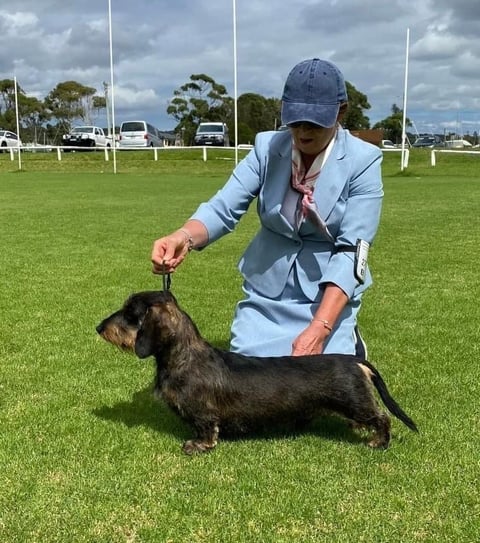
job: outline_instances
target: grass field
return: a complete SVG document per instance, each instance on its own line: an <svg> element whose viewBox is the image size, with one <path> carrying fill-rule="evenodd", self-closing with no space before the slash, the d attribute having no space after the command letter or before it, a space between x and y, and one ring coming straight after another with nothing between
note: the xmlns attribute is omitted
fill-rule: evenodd
<svg viewBox="0 0 480 543"><path fill-rule="evenodd" d="M478 261L480 234L480 156L441 155L432 169L427 151L412 153L407 171L399 172L399 154L387 154L384 165L385 200L381 226L370 259L375 283L366 296L360 319L372 361L380 368L394 396L419 425L418 436L394 419L392 447L384 452L368 450L338 419L319 420L306 433L221 442L212 454L192 458L181 454L180 445L191 434L188 428L150 395L153 364L118 351L95 336L95 325L134 291L161 288L161 280L151 274L149 256L153 239L180 225L198 205L220 187L233 167L232 156L219 152L203 163L200 153L166 153L156 163L149 154L120 154L116 176L101 153L76 153L57 162L51 154L23 155L23 171L6 155L0 155L0 222L2 242L0 313L0 543L167 542L475 542L479 540L480 488L479 340L480 328ZM208 340L223 347L228 342L229 324L241 287L235 263L258 226L253 208L235 232L201 253L193 253L172 278L172 290Z"/></svg>

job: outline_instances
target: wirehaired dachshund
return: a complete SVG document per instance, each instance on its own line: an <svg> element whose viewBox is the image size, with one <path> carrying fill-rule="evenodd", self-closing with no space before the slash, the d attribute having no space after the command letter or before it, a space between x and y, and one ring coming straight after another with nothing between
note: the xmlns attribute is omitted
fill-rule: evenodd
<svg viewBox="0 0 480 543"><path fill-rule="evenodd" d="M353 427L365 427L373 432L367 445L376 448L387 448L390 441L390 417L380 409L373 392L374 387L389 411L412 430L417 431L416 425L391 396L378 370L369 362L351 355L331 354L304 356L259 357L247 356L215 348L202 338L194 322L179 306L174 296L167 290L136 293L129 297L121 309L104 319L97 327L97 332L107 341L125 350L133 352L141 359L152 356L156 359L155 390L172 410L193 427L197 435L183 444L183 451L188 454L201 453L211 450L216 446L219 435L237 436L252 431L259 431L279 426L297 429L325 411L336 413L351 421Z"/></svg>

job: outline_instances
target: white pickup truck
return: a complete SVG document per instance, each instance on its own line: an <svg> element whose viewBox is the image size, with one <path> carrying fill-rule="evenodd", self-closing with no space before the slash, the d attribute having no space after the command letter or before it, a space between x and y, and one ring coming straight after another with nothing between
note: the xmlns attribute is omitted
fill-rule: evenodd
<svg viewBox="0 0 480 543"><path fill-rule="evenodd" d="M106 136L102 128L95 126L79 126L73 128L70 133L62 136L62 144L64 147L81 148L107 148L111 147L111 138ZM66 151L71 149L65 149Z"/></svg>

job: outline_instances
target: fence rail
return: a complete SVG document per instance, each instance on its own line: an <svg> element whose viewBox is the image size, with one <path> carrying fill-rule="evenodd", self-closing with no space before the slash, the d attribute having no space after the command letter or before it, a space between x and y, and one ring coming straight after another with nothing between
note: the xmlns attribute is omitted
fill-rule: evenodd
<svg viewBox="0 0 480 543"><path fill-rule="evenodd" d="M11 147L4 149L9 151L11 160L14 161L16 153L33 153L56 152L58 161L62 161L62 154L66 152L98 152L100 151L104 153L105 161L110 161L110 155L114 150L110 147L102 147L90 148L79 146L66 146L44 145L26 146ZM235 150L235 147L213 146L164 146L160 147L143 147L123 149L117 147L114 152L126 153L124 152L148 151L152 152L154 161L158 161L159 152L178 150L178 151L191 149L196 150L201 150L203 159L206 163L208 159L208 149L225 150ZM247 145L239 145L237 149L244 150L250 150L253 146Z"/></svg>
<svg viewBox="0 0 480 543"><path fill-rule="evenodd" d="M456 153L461 154L480 155L480 150L475 151L471 150L458 150L449 149L451 150L445 149L432 149L431 152L431 166L434 167L436 166L436 153Z"/></svg>
<svg viewBox="0 0 480 543"><path fill-rule="evenodd" d="M10 158L13 162L17 156L19 160L19 167L21 168L20 154L31 153L56 153L57 161L62 161L64 153L73 152L103 152L105 162L109 161L114 149L110 147L104 148L87 148L79 146L32 145L2 148L1 151L10 153ZM208 154L209 150L226 150L231 151L236 149L248 152L253 146L249 145L239 145L238 148L233 147L207 146L181 146L143 147L124 149L116 147L115 152L120 154L141 151L151 153L153 161L158 161L162 152L173 151L198 150L201 154L202 158L205 163L208 159ZM456 154L476 155L480 156L480 149L476 150L444 149L431 149L430 158L430 165L435 168L437 161L437 153L441 154L445 153ZM410 149L406 148L403 160L403 167L407 168L409 160ZM402 151L398 148L396 149L382 149L382 152L389 153Z"/></svg>

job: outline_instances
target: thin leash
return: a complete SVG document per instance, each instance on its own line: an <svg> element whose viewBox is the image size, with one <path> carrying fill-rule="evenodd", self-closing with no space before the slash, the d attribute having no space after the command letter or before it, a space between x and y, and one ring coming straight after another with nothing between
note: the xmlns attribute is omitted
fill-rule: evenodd
<svg viewBox="0 0 480 543"><path fill-rule="evenodd" d="M165 272L165 262L162 262L162 270L163 290L165 291L169 291L171 286L171 274Z"/></svg>

